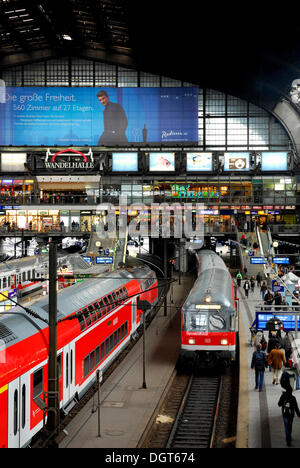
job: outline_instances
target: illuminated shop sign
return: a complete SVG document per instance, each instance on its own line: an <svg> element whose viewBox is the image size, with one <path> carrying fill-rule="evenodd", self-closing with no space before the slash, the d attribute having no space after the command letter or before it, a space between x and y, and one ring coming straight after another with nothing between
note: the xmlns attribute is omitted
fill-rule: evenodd
<svg viewBox="0 0 300 468"><path fill-rule="evenodd" d="M204 199L216 199L220 197L220 193L218 191L212 190L196 190L190 189L190 185L182 186L175 184L176 185L171 185L171 196L174 198L183 198Z"/></svg>
<svg viewBox="0 0 300 468"><path fill-rule="evenodd" d="M212 171L213 161L212 157L212 153L198 152L190 152L192 153L187 153L187 164L186 168L188 172L192 172L193 171L197 172L208 171Z"/></svg>
<svg viewBox="0 0 300 468"><path fill-rule="evenodd" d="M67 149L57 152L52 152L48 147L45 159L45 168L53 170L63 170L94 169L94 159L93 154L91 148L89 149L88 153L84 153L80 151L73 149Z"/></svg>
<svg viewBox="0 0 300 468"><path fill-rule="evenodd" d="M262 171L287 171L288 169L288 156L287 152L262 152Z"/></svg>

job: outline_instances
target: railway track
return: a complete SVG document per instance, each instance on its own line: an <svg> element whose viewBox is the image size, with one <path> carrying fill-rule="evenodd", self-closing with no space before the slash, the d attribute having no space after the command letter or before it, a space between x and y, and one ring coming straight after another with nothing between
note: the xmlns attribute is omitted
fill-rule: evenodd
<svg viewBox="0 0 300 468"><path fill-rule="evenodd" d="M158 409L157 413L153 416L152 421L139 443L138 448L162 448L185 449L208 448L235 448L238 396L238 373L233 369L226 369L221 372L209 373L182 374L174 372L172 379Z"/></svg>
<svg viewBox="0 0 300 468"><path fill-rule="evenodd" d="M189 380L187 388L176 419L167 444L167 448L193 449L206 448L210 448L214 430L214 424L218 407L219 395L221 384L221 376L212 376L192 375Z"/></svg>

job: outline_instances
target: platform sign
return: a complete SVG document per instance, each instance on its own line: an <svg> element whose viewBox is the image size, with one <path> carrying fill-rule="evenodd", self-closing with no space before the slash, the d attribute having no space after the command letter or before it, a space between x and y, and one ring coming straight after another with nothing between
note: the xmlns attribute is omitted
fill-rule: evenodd
<svg viewBox="0 0 300 468"><path fill-rule="evenodd" d="M251 257L250 260L250 264L267 264L267 259L262 257Z"/></svg>
<svg viewBox="0 0 300 468"><path fill-rule="evenodd" d="M272 290L273 292L277 292L284 293L285 292L285 288L284 287L281 283L276 280L273 280L272 283Z"/></svg>
<svg viewBox="0 0 300 468"><path fill-rule="evenodd" d="M96 257L96 264L112 264L113 262L113 257Z"/></svg>
<svg viewBox="0 0 300 468"><path fill-rule="evenodd" d="M274 257L273 259L273 263L276 264L284 264L288 265L290 264L290 260L287 256L286 258Z"/></svg>
<svg viewBox="0 0 300 468"><path fill-rule="evenodd" d="M266 325L269 320L274 317L280 320L283 324L284 330L287 331L294 331L295 329L295 315L288 315L272 314L271 311L267 313L263 312L256 312L256 329L265 330L266 330ZM298 315L298 331L300 328L300 319Z"/></svg>

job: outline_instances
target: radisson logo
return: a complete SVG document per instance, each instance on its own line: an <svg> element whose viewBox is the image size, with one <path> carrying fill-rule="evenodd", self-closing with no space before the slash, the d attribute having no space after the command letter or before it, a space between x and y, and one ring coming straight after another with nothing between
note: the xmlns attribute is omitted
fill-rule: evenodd
<svg viewBox="0 0 300 468"><path fill-rule="evenodd" d="M62 170L67 169L71 170L80 169L94 169L94 159L93 154L91 148L90 148L88 153L84 153L77 150L71 149L67 149L54 153L53 154L48 147L45 160L45 167L48 169L55 169ZM78 157L84 158L79 162ZM72 157L74 157L77 159L72 161ZM62 161L59 157L63 157Z"/></svg>

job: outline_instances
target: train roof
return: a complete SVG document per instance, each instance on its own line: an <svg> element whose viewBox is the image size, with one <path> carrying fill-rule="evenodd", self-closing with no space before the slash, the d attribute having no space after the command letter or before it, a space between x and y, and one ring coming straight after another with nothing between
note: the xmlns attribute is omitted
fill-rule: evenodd
<svg viewBox="0 0 300 468"><path fill-rule="evenodd" d="M145 266L127 270L118 270L104 274L98 277L86 279L81 283L71 286L60 291L57 295L57 318L59 320L75 312L90 303L104 296L110 292L123 286L130 281L136 278L138 280L148 276L151 269ZM7 347L30 336L35 333L40 329L45 329L48 325L41 320L35 318L29 317L21 307L17 306L10 312L4 315L0 319L0 340L3 340ZM43 319L48 320L49 302L48 296L30 306L30 309L38 314Z"/></svg>
<svg viewBox="0 0 300 468"><path fill-rule="evenodd" d="M200 264L200 270L199 275L184 305L183 310L192 305L201 304L205 304L205 297L210 296L212 300L212 304L220 304L225 307L230 308L234 308L233 299L232 278L223 260L215 252L208 250L204 250L197 253Z"/></svg>

